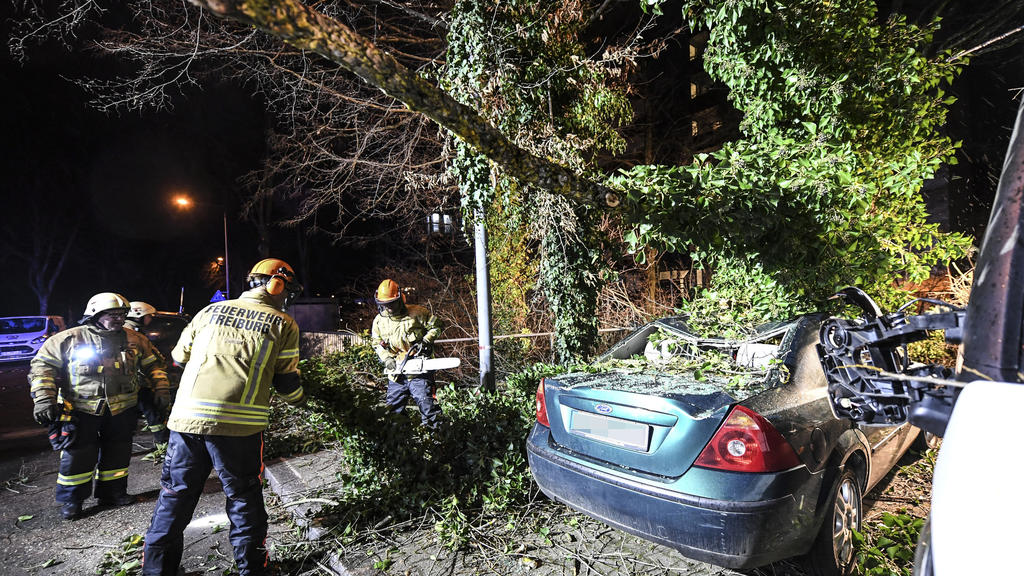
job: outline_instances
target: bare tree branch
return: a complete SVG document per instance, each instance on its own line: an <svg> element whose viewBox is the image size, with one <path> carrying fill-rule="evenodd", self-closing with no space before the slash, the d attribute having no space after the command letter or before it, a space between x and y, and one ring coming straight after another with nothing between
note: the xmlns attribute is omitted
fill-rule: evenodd
<svg viewBox="0 0 1024 576"><path fill-rule="evenodd" d="M586 204L618 206L619 196L605 185L583 178L565 167L532 155L514 144L470 107L462 104L435 85L413 72L346 25L295 0L272 1L204 0L190 0L218 15L260 28L297 48L317 53L335 62L386 94L401 101L412 110L423 114L450 131L519 179Z"/></svg>

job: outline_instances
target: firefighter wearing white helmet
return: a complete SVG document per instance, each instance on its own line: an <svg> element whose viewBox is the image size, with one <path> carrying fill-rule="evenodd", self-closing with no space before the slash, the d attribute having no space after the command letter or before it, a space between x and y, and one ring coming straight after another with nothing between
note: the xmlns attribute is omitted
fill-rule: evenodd
<svg viewBox="0 0 1024 576"><path fill-rule="evenodd" d="M399 285L391 279L385 279L379 284L375 297L379 314L373 319L371 335L378 356L385 367L385 373L389 379L385 402L388 410L394 413L402 412L409 398L413 399L419 408L422 424L429 428L437 428L441 411L434 399L434 372L411 374L404 372L403 365L407 359L416 356L431 356L434 341L441 332L441 323L426 307L407 303Z"/></svg>
<svg viewBox="0 0 1024 576"><path fill-rule="evenodd" d="M170 433L166 427L167 410L168 406L159 406L151 390L144 388L139 390L138 403L138 408L141 415L147 422L145 429L152 434L154 443L158 445L166 445ZM155 307L145 301L131 301L125 327L140 333L148 338L147 329L157 311ZM171 397L173 398L176 381L168 365L168 380L171 386ZM166 361L158 350L162 360Z"/></svg>
<svg viewBox="0 0 1024 576"><path fill-rule="evenodd" d="M147 338L134 331L123 329L130 303L122 296L111 291L94 295L88 302L81 325L61 332L46 340L31 362L28 378L37 422L48 425L61 419L63 412L60 406L65 403L71 406L70 417L76 428L75 440L62 451L57 480L56 499L61 505L61 514L66 519L75 519L81 514L83 503L92 494L104 505L120 506L132 503L135 499L127 493L127 477L131 451L131 440L137 417L136 407L139 387L150 387L164 407L169 401L169 387L162 358Z"/></svg>
<svg viewBox="0 0 1024 576"><path fill-rule="evenodd" d="M134 330L141 332L151 321L153 315L157 312L156 308L146 302L139 301L130 302L129 309L127 316L126 326Z"/></svg>
<svg viewBox="0 0 1024 576"><path fill-rule="evenodd" d="M183 554L183 530L187 527L212 468L219 472L227 501L226 508L232 527L229 536L238 570L241 575L264 574L268 557L265 544L267 517L263 502L261 477L263 433L269 422L271 396L275 391L284 401L295 404L305 400L299 377L299 329L294 319L284 311L290 301L302 291L291 266L279 259L265 259L253 266L247 279L250 289L236 299L210 304L200 311L183 332L171 354L176 362L185 366L168 425L171 431L161 482L162 487L145 541L143 574L176 574Z"/></svg>

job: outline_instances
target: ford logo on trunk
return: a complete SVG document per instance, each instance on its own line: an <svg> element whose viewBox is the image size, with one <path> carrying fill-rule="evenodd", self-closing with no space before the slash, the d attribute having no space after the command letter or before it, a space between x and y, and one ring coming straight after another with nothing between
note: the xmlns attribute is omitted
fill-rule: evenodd
<svg viewBox="0 0 1024 576"><path fill-rule="evenodd" d="M610 414L612 411L612 407L606 404L599 404L595 406L596 411L602 414Z"/></svg>

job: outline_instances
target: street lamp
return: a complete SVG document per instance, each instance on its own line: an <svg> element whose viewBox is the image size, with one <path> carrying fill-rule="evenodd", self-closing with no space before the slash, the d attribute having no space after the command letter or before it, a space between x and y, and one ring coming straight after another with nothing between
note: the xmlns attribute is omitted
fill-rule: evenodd
<svg viewBox="0 0 1024 576"><path fill-rule="evenodd" d="M230 279L228 249L228 231L226 211L226 207L220 206L222 210L223 220L224 244L224 257L223 257L225 276L225 297L230 300ZM197 204L189 196L182 194L178 194L173 198L173 202L179 209L188 210Z"/></svg>

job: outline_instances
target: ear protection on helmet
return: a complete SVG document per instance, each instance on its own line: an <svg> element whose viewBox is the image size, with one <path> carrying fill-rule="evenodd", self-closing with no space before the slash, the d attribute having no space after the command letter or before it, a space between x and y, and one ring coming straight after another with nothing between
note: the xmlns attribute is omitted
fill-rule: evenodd
<svg viewBox="0 0 1024 576"><path fill-rule="evenodd" d="M275 296L281 294L285 289L287 280L279 275L274 275L269 279L265 285L265 288L268 293Z"/></svg>
<svg viewBox="0 0 1024 576"><path fill-rule="evenodd" d="M292 299L302 291L302 286L295 281L295 274L292 268L284 261L273 258L267 258L255 264L248 276L248 282L250 289L262 286L268 294L275 296L288 292L288 300Z"/></svg>

